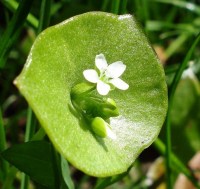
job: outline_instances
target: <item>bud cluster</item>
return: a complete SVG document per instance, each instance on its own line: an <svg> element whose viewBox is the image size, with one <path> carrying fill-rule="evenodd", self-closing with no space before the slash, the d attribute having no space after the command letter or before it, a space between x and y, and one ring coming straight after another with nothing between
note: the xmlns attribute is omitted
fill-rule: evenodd
<svg viewBox="0 0 200 189"><path fill-rule="evenodd" d="M115 135L112 131L111 127L108 122L110 117L115 117L119 115L119 111L115 102L113 99L102 96L97 93L93 86L87 83L81 83L72 88L71 97L72 103L76 109L78 111L81 113L90 126L92 131L98 136L103 137L101 138L109 137L113 139L117 137Z"/></svg>

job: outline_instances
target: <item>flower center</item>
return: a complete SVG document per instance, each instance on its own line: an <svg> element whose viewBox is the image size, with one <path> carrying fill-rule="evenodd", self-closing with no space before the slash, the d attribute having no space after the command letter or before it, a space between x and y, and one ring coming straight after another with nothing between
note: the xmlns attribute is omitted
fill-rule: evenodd
<svg viewBox="0 0 200 189"><path fill-rule="evenodd" d="M106 76L106 72L105 71L101 73L100 74L100 75L99 79L105 83L108 83L109 82L109 78Z"/></svg>

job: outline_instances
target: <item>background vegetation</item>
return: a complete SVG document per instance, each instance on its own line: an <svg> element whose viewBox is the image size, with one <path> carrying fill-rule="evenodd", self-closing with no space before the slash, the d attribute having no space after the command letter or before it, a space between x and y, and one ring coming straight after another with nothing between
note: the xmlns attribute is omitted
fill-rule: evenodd
<svg viewBox="0 0 200 189"><path fill-rule="evenodd" d="M169 108L167 117L161 133L159 137L154 144L143 152L136 162L134 167L124 174L108 178L100 179L88 176L69 165L71 177L67 176L65 181L67 188L73 188L72 180L76 188L140 188L199 188L198 183L200 168L200 158L198 153L200 149L200 86L199 82L200 76L200 46L198 46L200 26L200 0L80 0L48 0L36 1L23 0L19 1L13 0L1 0L0 3L0 115L0 152L10 146L30 140L34 133L44 136L38 131L40 127L32 112L29 108L25 100L19 93L13 84L13 80L21 71L31 47L38 34L47 27L54 25L62 21L75 15L90 11L100 11L111 12L117 14L133 14L140 23L163 64L166 75L166 79L169 89ZM0 188L8 189L13 188L46 188L39 183L34 182L0 157ZM35 125L36 131L31 131L32 125ZM180 176L182 172L186 177Z"/></svg>

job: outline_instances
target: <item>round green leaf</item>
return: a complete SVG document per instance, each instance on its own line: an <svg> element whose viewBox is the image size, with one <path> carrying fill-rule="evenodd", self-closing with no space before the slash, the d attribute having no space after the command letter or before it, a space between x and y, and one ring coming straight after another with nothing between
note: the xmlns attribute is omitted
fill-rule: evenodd
<svg viewBox="0 0 200 189"><path fill-rule="evenodd" d="M160 130L165 118L167 106L167 92L163 69L158 59L137 23L131 15L124 15L120 16L101 12L92 12L76 16L46 30L39 35L32 48L24 68L22 72L15 81L15 83L34 111L49 137L59 152L72 164L79 169L90 175L103 177L121 173L126 171L130 165L132 165L137 156L155 140ZM117 137L116 141L109 138L101 138L92 133L87 124L79 115L73 107L70 97L70 91L75 85L85 81L82 72L87 69L93 69L95 66L94 62L95 56L101 53L104 54L109 64L117 61L121 61L126 65L126 69L122 79L129 84L129 89L125 91L116 89L110 92L108 96L115 101L119 109L120 115L110 119L110 125Z"/></svg>

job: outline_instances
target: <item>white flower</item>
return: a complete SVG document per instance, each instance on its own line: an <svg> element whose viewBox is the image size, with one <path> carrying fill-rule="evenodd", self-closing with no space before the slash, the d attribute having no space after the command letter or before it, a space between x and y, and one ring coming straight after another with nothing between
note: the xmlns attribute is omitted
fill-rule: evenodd
<svg viewBox="0 0 200 189"><path fill-rule="evenodd" d="M119 89L123 90L127 90L129 87L129 85L125 82L119 78L122 75L126 68L126 65L123 64L123 62L119 61L113 63L109 65L108 64L103 54L98 54L100 55L96 55L95 62L96 67L97 67L100 72L100 74L98 74L96 70L92 69L88 69L83 71L83 74L86 80L92 83L96 83L97 85L97 90L100 95L107 95L111 89L111 87L112 85Z"/></svg>
<svg viewBox="0 0 200 189"><path fill-rule="evenodd" d="M195 66L193 61L191 61L189 63L189 67L187 69L186 68L182 74L182 78L185 79L186 78L195 79L196 80L197 79L194 70L195 72Z"/></svg>

